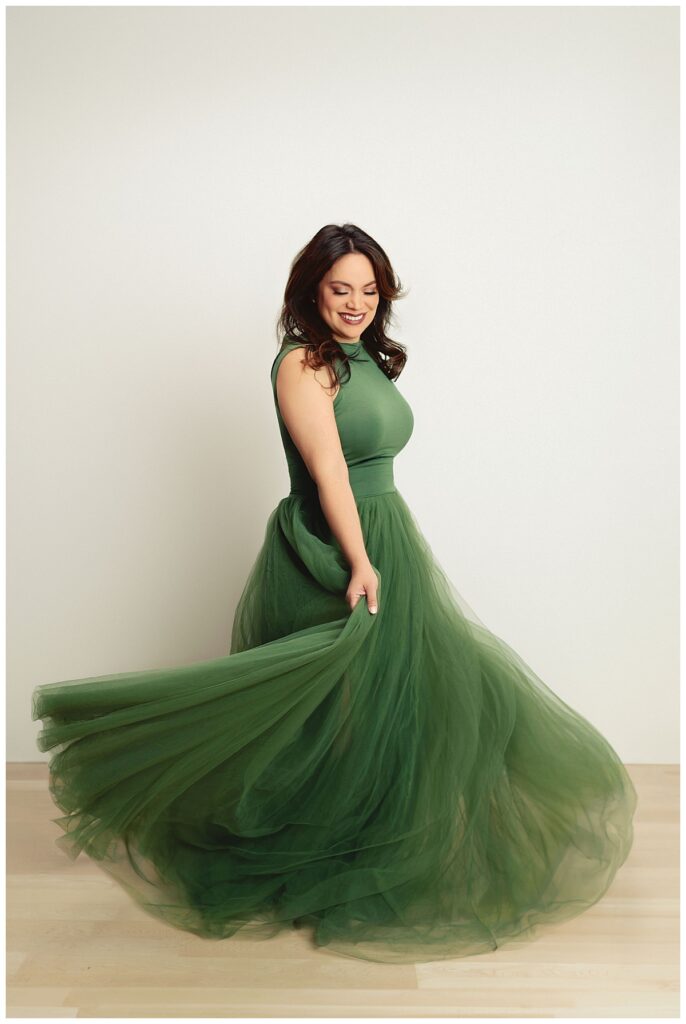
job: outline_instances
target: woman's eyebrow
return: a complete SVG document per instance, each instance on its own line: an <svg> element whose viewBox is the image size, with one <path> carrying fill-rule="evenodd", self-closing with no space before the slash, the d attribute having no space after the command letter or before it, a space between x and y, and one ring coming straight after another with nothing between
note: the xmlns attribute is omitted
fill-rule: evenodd
<svg viewBox="0 0 686 1024"><path fill-rule="evenodd" d="M334 281L330 281L329 284L339 284L347 286L352 287L348 282L339 281L338 279ZM374 279L361 287L367 287L376 283L375 280Z"/></svg>

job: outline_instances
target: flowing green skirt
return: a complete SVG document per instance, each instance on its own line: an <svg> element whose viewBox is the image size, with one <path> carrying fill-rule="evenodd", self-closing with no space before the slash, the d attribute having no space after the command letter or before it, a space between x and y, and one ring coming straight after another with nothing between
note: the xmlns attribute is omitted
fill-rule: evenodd
<svg viewBox="0 0 686 1024"><path fill-rule="evenodd" d="M516 936L533 939L539 925L564 921L584 911L603 895L631 849L636 792L619 756L597 730L548 688L510 647L468 613L430 548L398 490L357 500L366 547L379 580L379 612L372 616L363 596L351 612L344 598L350 574L316 499L290 494L275 507L237 608L228 656L191 665L44 684L34 690L31 716L44 722L36 743L42 751L51 750L50 793L60 811L58 843L73 859L84 850L149 913L200 936L266 938L286 928L310 927L313 943L341 954L382 962L418 962L466 956L495 949Z"/></svg>

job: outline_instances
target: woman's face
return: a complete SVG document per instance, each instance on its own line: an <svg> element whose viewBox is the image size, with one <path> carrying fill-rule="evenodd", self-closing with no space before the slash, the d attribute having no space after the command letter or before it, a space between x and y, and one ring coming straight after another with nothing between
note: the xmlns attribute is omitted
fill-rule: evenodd
<svg viewBox="0 0 686 1024"><path fill-rule="evenodd" d="M379 303L379 299L373 265L366 255L359 253L348 253L336 261L319 283L317 303L319 314L332 330L333 337L338 341L349 342L359 341L361 332L371 325Z"/></svg>

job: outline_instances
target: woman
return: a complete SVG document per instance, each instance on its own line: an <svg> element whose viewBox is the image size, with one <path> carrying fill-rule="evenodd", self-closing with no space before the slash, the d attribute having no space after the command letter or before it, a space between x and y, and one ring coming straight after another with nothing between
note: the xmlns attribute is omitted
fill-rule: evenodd
<svg viewBox="0 0 686 1024"><path fill-rule="evenodd" d="M292 489L270 514L263 543L237 606L228 656L187 666L46 684L34 690L32 718L44 720L39 749L59 748L50 760L50 792L61 811L59 844L74 858L82 849L120 882L147 912L204 937L266 937L286 928L308 926L315 944L354 957L385 962L420 962L480 953L581 913L603 895L631 849L636 792L617 754L593 726L555 695L506 643L487 630L464 604L436 560L393 480L393 460L413 433L413 415L395 383L406 361L405 350L385 335L400 287L383 248L357 226L324 226L294 259L279 324L284 340L270 370L275 403Z"/></svg>

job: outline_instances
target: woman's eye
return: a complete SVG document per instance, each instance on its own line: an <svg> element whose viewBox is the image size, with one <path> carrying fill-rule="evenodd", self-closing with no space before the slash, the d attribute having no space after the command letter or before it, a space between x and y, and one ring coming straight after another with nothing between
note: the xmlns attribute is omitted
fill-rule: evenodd
<svg viewBox="0 0 686 1024"><path fill-rule="evenodd" d="M348 293L340 291L335 291L334 289L333 294L339 296L345 295ZM377 294L376 290L371 292L363 293L364 294L370 296L376 295Z"/></svg>

